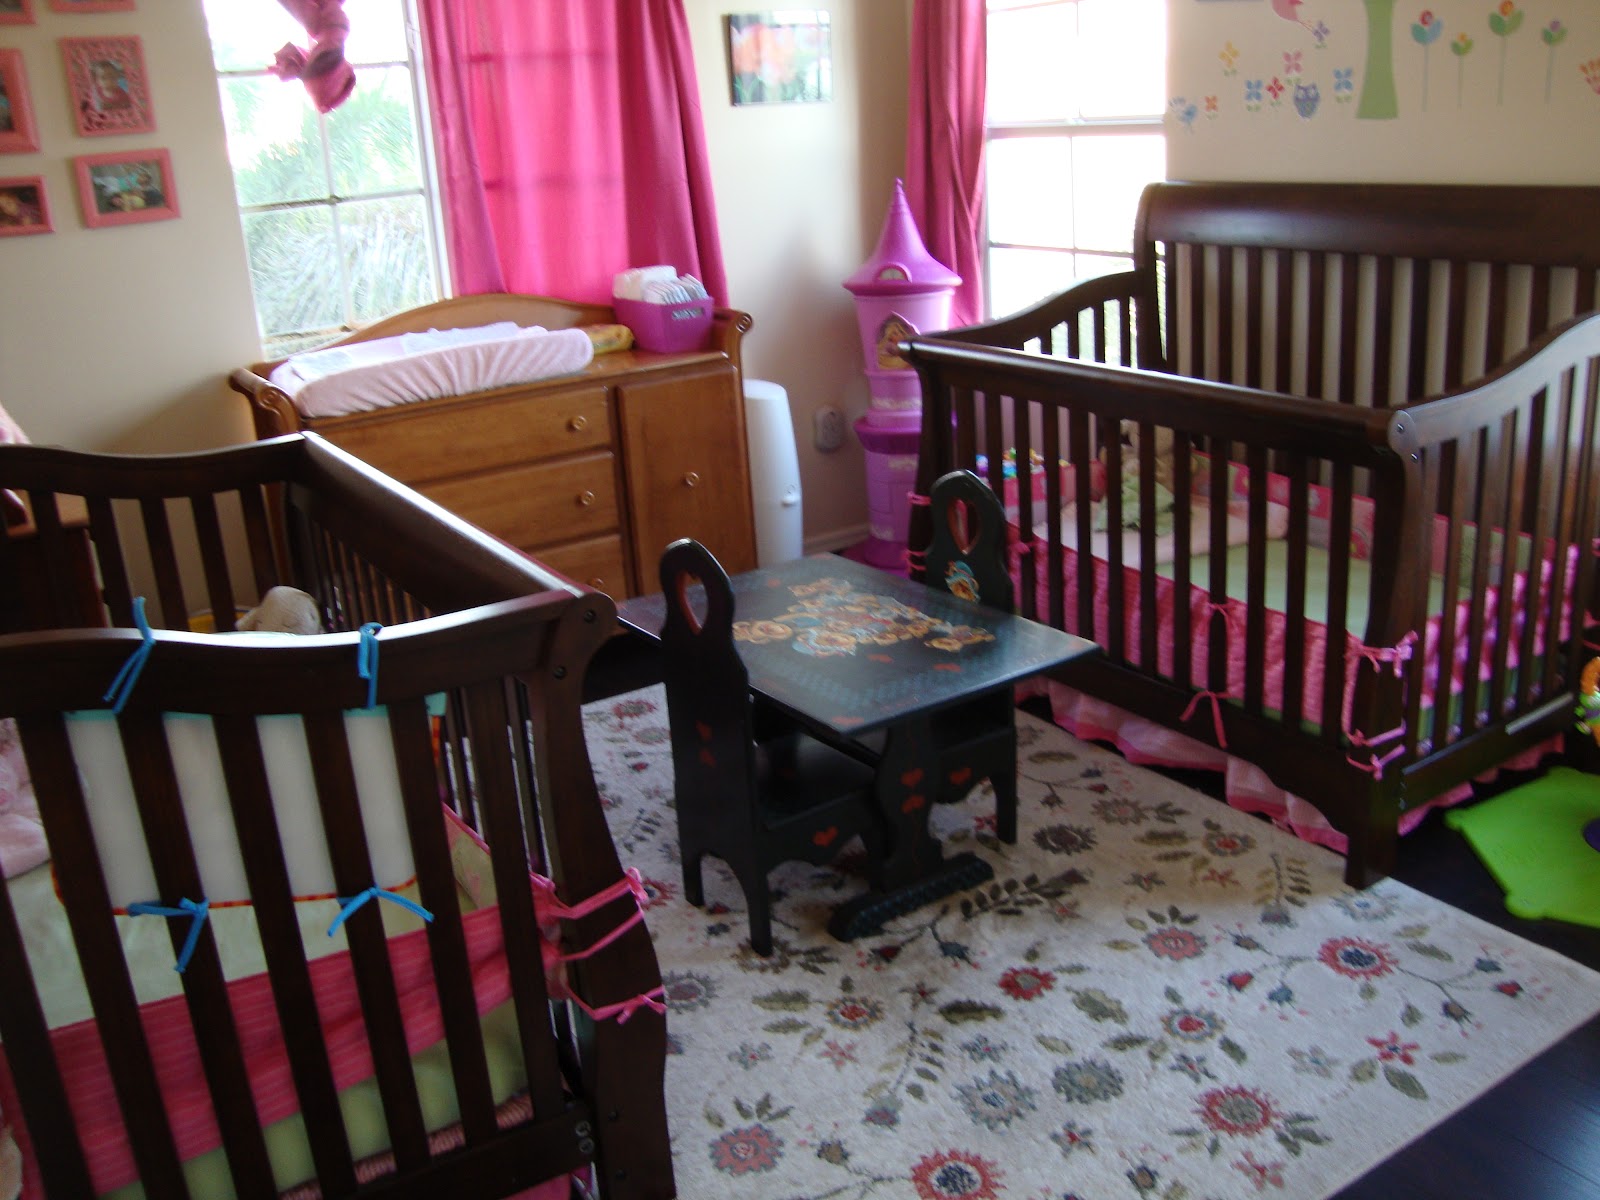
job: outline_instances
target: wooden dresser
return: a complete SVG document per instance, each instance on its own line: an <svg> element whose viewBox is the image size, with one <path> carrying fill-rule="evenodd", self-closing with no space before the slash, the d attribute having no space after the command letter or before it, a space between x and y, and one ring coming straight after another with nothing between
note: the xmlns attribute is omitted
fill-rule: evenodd
<svg viewBox="0 0 1600 1200"><path fill-rule="evenodd" d="M731 574L755 567L756 557L739 344L751 321L747 314L718 309L707 351L665 354L633 350L597 354L585 371L528 384L329 418L304 418L267 378L278 363L260 363L234 372L229 383L248 399L259 439L307 429L316 432L552 568L617 598L658 591L657 565L662 549L675 538L693 536L708 547ZM347 338L340 345L408 332L469 327L507 320L553 328L615 322L612 309L520 294L459 297L396 315Z"/></svg>

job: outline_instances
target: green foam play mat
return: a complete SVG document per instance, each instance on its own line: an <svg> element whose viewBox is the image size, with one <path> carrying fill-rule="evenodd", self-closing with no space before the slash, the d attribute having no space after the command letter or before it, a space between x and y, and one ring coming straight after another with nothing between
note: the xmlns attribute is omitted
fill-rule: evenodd
<svg viewBox="0 0 1600 1200"><path fill-rule="evenodd" d="M1446 815L1446 825L1462 833L1506 894L1505 906L1512 915L1527 919L1551 918L1600 928L1600 852L1585 839L1586 826L1600 819L1600 777L1563 766L1554 768L1545 775L1471 807L1452 809Z"/></svg>

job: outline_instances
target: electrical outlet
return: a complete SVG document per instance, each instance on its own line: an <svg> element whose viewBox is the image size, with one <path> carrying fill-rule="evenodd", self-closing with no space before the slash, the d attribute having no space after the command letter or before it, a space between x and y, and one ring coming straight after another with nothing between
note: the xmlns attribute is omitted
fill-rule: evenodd
<svg viewBox="0 0 1600 1200"><path fill-rule="evenodd" d="M819 451L826 452L836 451L844 445L846 438L846 422L844 412L836 406L824 405L814 412L814 444Z"/></svg>

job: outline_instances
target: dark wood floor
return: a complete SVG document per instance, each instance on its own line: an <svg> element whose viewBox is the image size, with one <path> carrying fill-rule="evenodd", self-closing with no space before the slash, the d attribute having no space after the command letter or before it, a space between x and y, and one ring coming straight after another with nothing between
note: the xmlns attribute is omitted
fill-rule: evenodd
<svg viewBox="0 0 1600 1200"><path fill-rule="evenodd" d="M1600 1020L1587 1023L1441 1125L1338 1193L1337 1200L1600 1200ZM1593 968L1600 969L1600 929L1553 921L1524 921L1508 914L1503 893L1461 835L1447 828L1437 810L1401 842L1397 878L1408 885ZM1196 772L1166 772L1201 791L1217 794L1217 775ZM1507 774L1492 787L1479 787L1474 800L1482 800L1533 776ZM1598 769L1591 753L1578 764L1589 770Z"/></svg>

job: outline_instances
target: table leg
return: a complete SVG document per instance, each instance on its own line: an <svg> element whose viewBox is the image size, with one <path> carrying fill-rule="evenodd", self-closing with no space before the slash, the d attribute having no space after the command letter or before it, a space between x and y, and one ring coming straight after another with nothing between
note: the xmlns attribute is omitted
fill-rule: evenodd
<svg viewBox="0 0 1600 1200"><path fill-rule="evenodd" d="M928 720L914 717L889 731L877 772L876 797L887 828L887 848L882 867L882 891L874 889L837 907L828 925L832 936L847 941L877 931L889 920L932 901L982 883L994 877L991 864L968 851L945 859L942 843L928 829L928 819L939 785L937 774L938 752Z"/></svg>

